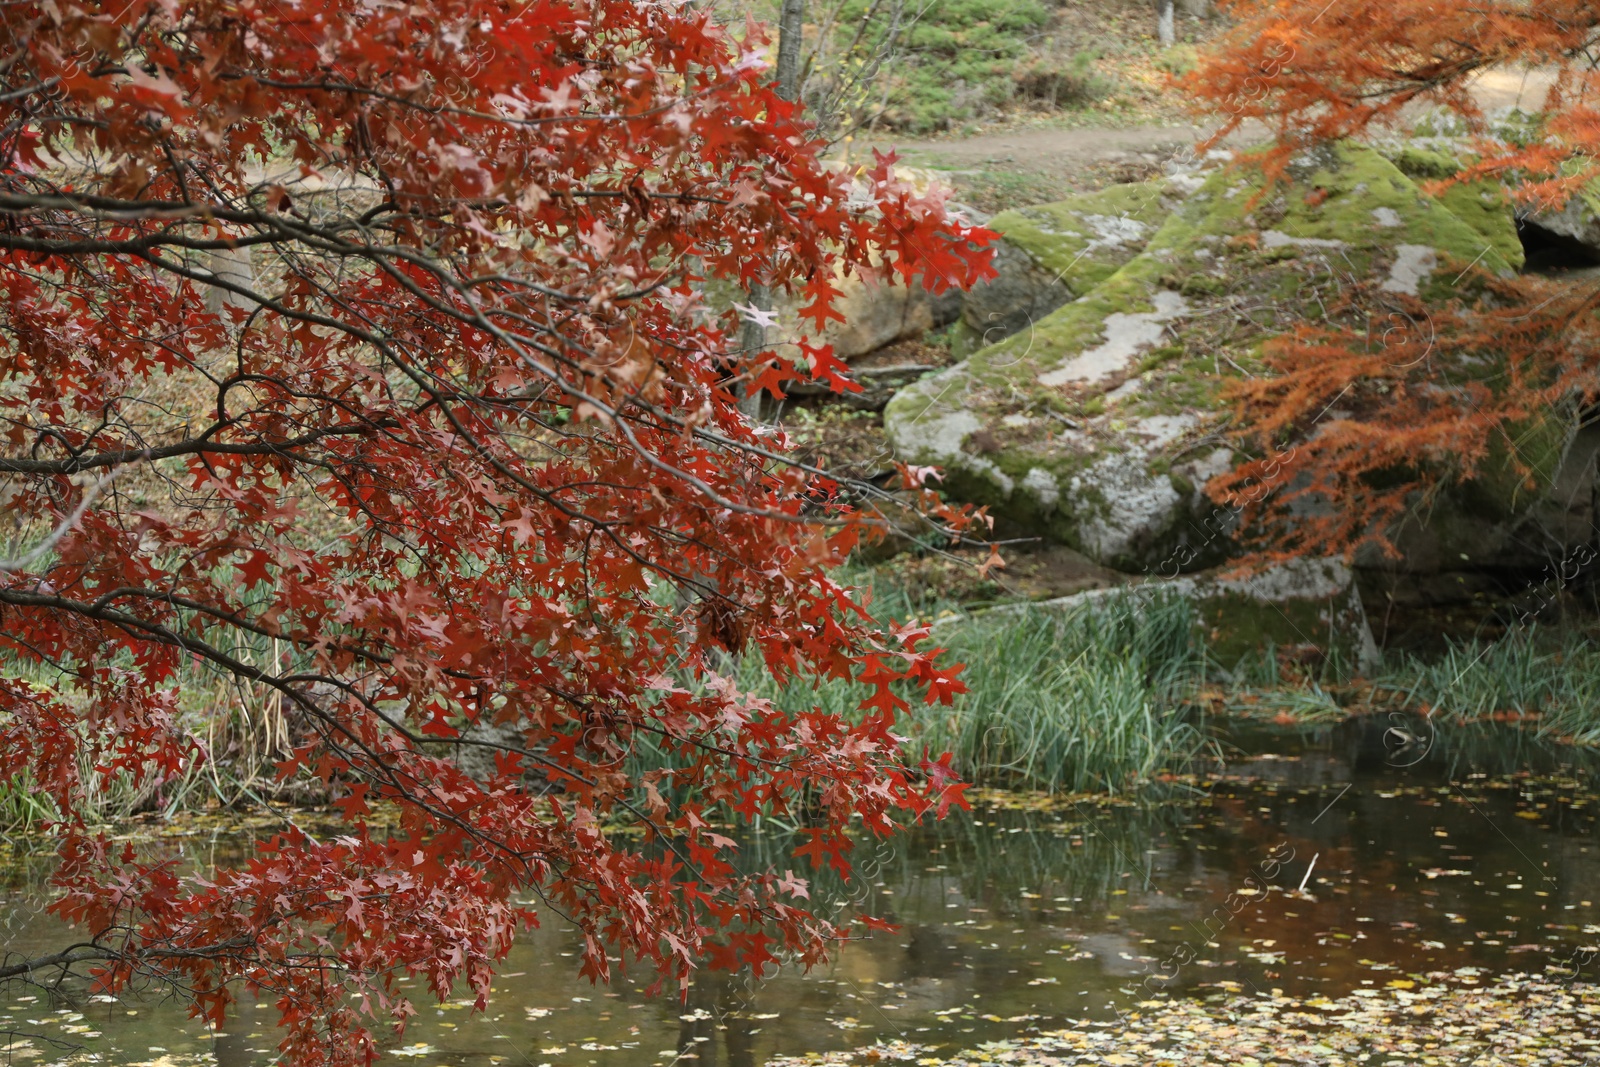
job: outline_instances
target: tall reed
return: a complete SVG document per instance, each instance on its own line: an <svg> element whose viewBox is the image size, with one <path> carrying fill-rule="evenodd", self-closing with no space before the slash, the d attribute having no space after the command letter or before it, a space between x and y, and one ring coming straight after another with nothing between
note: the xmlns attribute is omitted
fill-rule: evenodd
<svg viewBox="0 0 1600 1067"><path fill-rule="evenodd" d="M1570 631L1555 633L1530 627L1493 642L1451 641L1443 655L1427 660L1408 654L1387 667L1378 682L1398 694L1407 706L1426 706L1446 721L1466 722L1510 715L1537 717L1539 733L1566 737L1583 744L1600 744L1600 650L1587 635Z"/></svg>
<svg viewBox="0 0 1600 1067"><path fill-rule="evenodd" d="M1206 657L1196 637L1193 606L1180 597L1145 593L1115 593L1065 608L1019 605L973 614L945 610L934 625L932 642L946 649L948 660L966 665L960 677L969 689L949 707L912 701L912 712L898 729L909 738L907 754L950 752L966 780L986 785L1070 792L1123 792L1201 754L1208 746L1183 698L1206 674ZM740 664L739 681L748 690L790 710L813 706L846 715L855 713L865 692L861 687L830 680L776 686L755 663ZM903 593L880 582L872 606L881 618L903 618L913 612Z"/></svg>
<svg viewBox="0 0 1600 1067"><path fill-rule="evenodd" d="M262 687L245 685L192 662L185 664L172 683L177 692L180 724L200 747L177 776L135 784L126 774L108 777L96 769L97 754L81 749L77 756L78 778L84 794L78 812L89 820L108 823L147 811L170 817L180 812L214 806L233 807L259 804L267 791L276 789L275 762L289 754L291 723L279 692ZM24 834L60 816L25 776L0 784L0 835ZM65 702L85 700L70 671L48 669L15 657L0 656L0 673L25 680ZM280 642L263 637L252 647L235 644L228 649L239 660L264 669L283 666Z"/></svg>
<svg viewBox="0 0 1600 1067"><path fill-rule="evenodd" d="M1198 755L1207 745L1183 699L1206 671L1204 652L1195 638L1193 606L1178 596L1115 594L1062 609L1029 607L990 613L940 627L936 635L954 660L968 664L962 676L970 690L951 708L923 708L914 713L910 733L916 746L953 753L962 772L975 782L1058 791L1124 791Z"/></svg>

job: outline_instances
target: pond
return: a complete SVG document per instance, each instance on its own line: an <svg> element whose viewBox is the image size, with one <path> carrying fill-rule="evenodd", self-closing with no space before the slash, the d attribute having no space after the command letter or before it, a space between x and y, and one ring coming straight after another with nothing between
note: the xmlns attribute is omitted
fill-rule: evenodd
<svg viewBox="0 0 1600 1067"><path fill-rule="evenodd" d="M1105 802L998 796L889 845L858 850L858 878L841 903L892 920L900 929L843 945L831 965L808 974L782 972L763 981L715 979L695 983L688 999L648 998L630 981L599 989L575 979L575 934L555 923L527 936L502 968L488 1015L473 1016L466 1000L436 1008L418 989L420 1014L393 1048L400 1064L443 1065L527 1064L536 1067L754 1067L774 1057L849 1049L884 1041L951 1051L1084 1020L1111 1019L1167 1001L1236 995L1336 998L1416 985L1437 974L1580 974L1600 940L1600 847L1593 762L1581 750L1548 748L1509 728L1463 729L1434 737L1418 722L1369 718L1298 731L1234 725L1223 730L1227 762L1173 778L1153 800ZM252 1066L274 1063L273 1011L248 1004L222 1034L209 1034L171 1002L53 1002L41 990L12 986L0 1002L0 1027L36 1035L13 1047L13 1062ZM9 870L0 922L7 948L18 953L60 947L65 931L42 913L43 860ZM174 844L199 865L243 846L235 838L188 837ZM51 1038L81 1043L79 1052L58 1048Z"/></svg>

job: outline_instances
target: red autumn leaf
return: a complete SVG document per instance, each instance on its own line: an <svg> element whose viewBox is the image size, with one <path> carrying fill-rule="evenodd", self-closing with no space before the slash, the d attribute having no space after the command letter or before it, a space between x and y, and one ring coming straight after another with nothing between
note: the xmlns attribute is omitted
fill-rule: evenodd
<svg viewBox="0 0 1600 1067"><path fill-rule="evenodd" d="M482 1009L496 965L547 908L584 931L579 973L604 981L619 956L682 985L702 960L761 970L783 951L818 960L845 931L802 910L804 881L731 866L731 820L803 811L820 789L829 797L801 854L847 872L853 825L884 834L959 793L911 779L891 731L908 698L949 699L956 673L862 610L832 574L873 526L848 503L877 493L784 459L776 436L740 411L738 343L695 311L701 283L804 290L808 323L838 322L836 279L882 269L887 283L968 284L992 273L984 232L946 216L939 193L917 193L880 159L866 203L846 187L792 106L746 60L764 31L728 35L705 6L590 0L137 4L63 0L0 10L8 50L0 74L5 225L0 228L0 477L23 552L0 568L0 648L19 668L0 680L0 782L26 774L57 810L56 912L107 949L95 979L107 994L159 979L216 1022L242 991L276 1003L286 1064L365 1067L377 1053L373 1030L416 1014L392 983L417 976L441 999L464 986ZM197 875L92 831L85 795L156 795L210 750L178 694L218 688L248 709L270 709L256 773L326 798L346 827L313 839L288 822L250 855ZM707 643L741 651L784 681L810 675L866 683L869 714L783 711L738 692ZM850 390L844 366L823 347L750 376L773 393L797 373ZM645 736L672 756L671 769L639 782L617 770ZM63 662L76 668L56 691L20 682ZM947 534L971 518L924 497Z"/></svg>
<svg viewBox="0 0 1600 1067"><path fill-rule="evenodd" d="M848 377L849 367L835 356L831 345L811 345L801 340L799 345L810 366L811 378L826 383L835 393L859 393L864 390L861 384Z"/></svg>
<svg viewBox="0 0 1600 1067"><path fill-rule="evenodd" d="M815 331L821 332L830 321L846 322L845 316L833 306L842 292L827 274L819 271L814 273L804 286L804 292L811 301L800 308L798 313L801 318L813 319Z"/></svg>

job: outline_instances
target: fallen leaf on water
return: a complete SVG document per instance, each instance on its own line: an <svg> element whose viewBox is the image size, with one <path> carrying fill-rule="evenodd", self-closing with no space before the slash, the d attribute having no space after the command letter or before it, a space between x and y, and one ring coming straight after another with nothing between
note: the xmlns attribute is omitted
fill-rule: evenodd
<svg viewBox="0 0 1600 1067"><path fill-rule="evenodd" d="M1600 1013L1600 985L1552 981L1541 975L1512 974L1479 983L1480 969L1467 967L1388 982L1389 997L1377 989L1359 989L1346 996L1289 997L1280 990L1241 992L1238 982L1216 982L1207 987L1227 991L1204 1001L1184 997L1143 1003L1117 1020L1083 1019L1064 1029L987 1043L970 1050L948 1053L905 1042L886 1042L867 1049L773 1058L767 1067L847 1067L883 1060L914 1060L918 1067L1073 1067L1095 1065L1135 1065L1199 1067L1305 1064L1383 1064L1387 1067L1424 1067L1498 1063L1564 1067L1595 1063L1600 1046L1591 1021Z"/></svg>

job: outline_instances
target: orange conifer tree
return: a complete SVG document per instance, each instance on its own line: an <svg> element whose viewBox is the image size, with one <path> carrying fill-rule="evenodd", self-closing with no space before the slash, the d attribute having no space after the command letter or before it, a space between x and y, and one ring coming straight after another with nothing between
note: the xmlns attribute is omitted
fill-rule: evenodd
<svg viewBox="0 0 1600 1067"><path fill-rule="evenodd" d="M1398 518L1451 486L1496 477L1532 491L1548 473L1524 445L1532 426L1553 416L1570 424L1595 395L1600 359L1593 314L1600 297L1594 287L1527 275L1503 279L1480 274L1459 301L1375 316L1363 312L1360 293L1350 292L1348 304L1267 343L1267 375L1238 382L1233 394L1242 427L1261 458L1239 466L1210 485L1214 498L1241 509L1243 522L1287 552L1323 551L1385 540ZM1282 177L1290 160L1307 147L1380 129L1404 128L1426 108L1442 109L1459 124L1465 164L1454 176L1431 183L1430 192L1461 182L1503 181L1524 211L1558 206L1600 178L1600 77L1590 58L1600 33L1600 7L1584 0L1555 0L1535 5L1509 0L1459 6L1424 0L1340 0L1309 5L1293 0L1239 0L1228 7L1238 23L1182 82L1198 113L1226 116L1211 144L1248 124L1265 123L1276 138L1258 157L1269 177ZM1496 69L1537 73L1550 84L1539 111L1507 124L1486 113L1472 92L1474 79ZM1312 499L1339 502L1337 508L1296 507ZM1336 402L1343 417L1318 420Z"/></svg>

